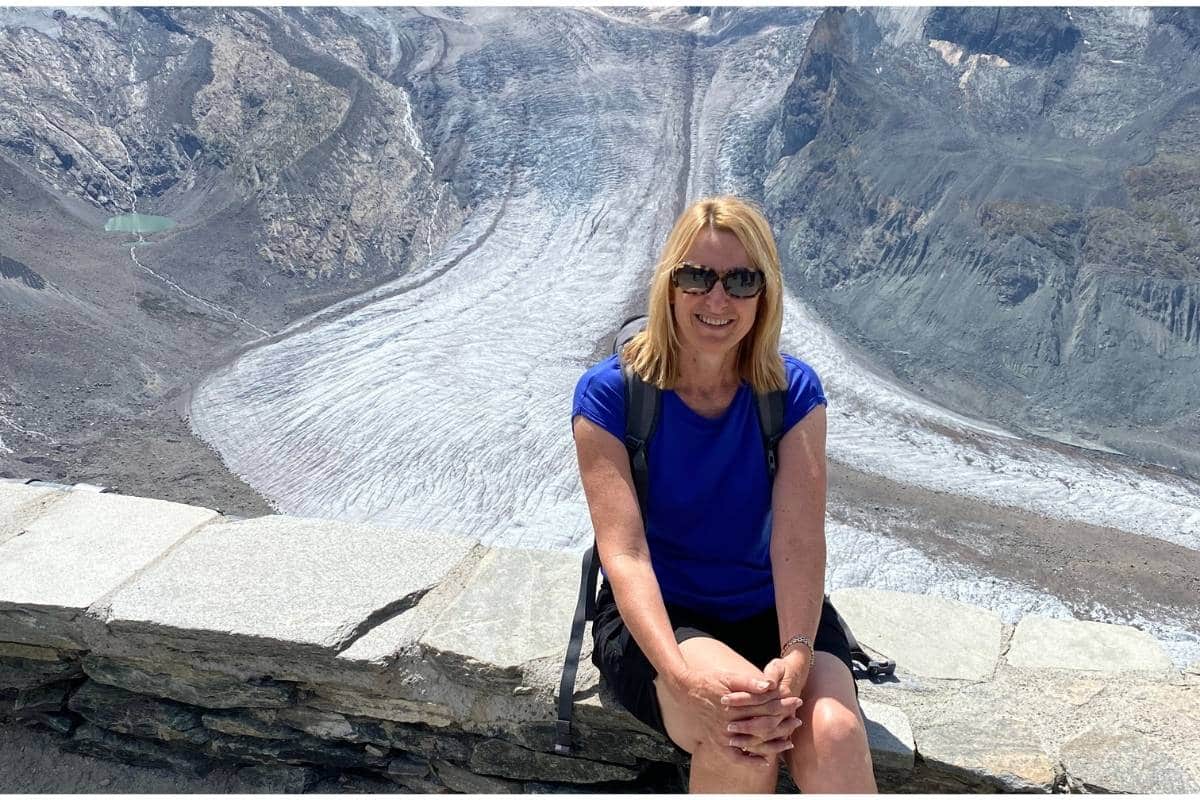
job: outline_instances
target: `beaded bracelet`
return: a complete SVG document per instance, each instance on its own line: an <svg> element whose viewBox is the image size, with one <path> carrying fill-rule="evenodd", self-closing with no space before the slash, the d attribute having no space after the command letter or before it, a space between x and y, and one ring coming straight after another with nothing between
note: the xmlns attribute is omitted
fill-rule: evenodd
<svg viewBox="0 0 1200 800"><path fill-rule="evenodd" d="M815 651L811 639L807 636L803 634L797 634L785 642L781 649L780 654L781 659L785 655L789 649L796 645L801 644L807 648L810 654L810 658L815 657Z"/></svg>

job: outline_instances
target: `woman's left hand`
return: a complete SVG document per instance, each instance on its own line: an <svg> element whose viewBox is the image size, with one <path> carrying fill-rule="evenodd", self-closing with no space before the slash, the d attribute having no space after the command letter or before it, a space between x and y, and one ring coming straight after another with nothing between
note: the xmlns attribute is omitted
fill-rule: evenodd
<svg viewBox="0 0 1200 800"><path fill-rule="evenodd" d="M810 663L807 653L793 651L781 658L773 659L764 669L764 674L778 686L780 699L764 704L759 698L744 692L728 694L721 701L731 708L731 715L734 720L728 727L731 745L752 753L766 757L791 749L791 736L800 726L799 709L802 704L801 694L807 680Z"/></svg>

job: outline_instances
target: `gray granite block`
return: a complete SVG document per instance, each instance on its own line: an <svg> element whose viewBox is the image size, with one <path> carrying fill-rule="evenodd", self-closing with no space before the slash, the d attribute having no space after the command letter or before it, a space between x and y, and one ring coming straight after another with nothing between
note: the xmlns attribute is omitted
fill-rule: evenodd
<svg viewBox="0 0 1200 800"><path fill-rule="evenodd" d="M455 679L494 687L496 681L512 682L520 679L522 665L538 659L561 659L565 652L580 573L580 559L578 554L514 549L496 549L486 555L464 589L448 606L419 642L461 670Z"/></svg>
<svg viewBox="0 0 1200 800"><path fill-rule="evenodd" d="M133 576L205 522L217 516L215 511L163 501L86 492L70 492L24 527L24 532L0 544L0 611L16 612L0 615L0 639L55 647L71 641L84 648L82 634L74 623L75 617Z"/></svg>
<svg viewBox="0 0 1200 800"><path fill-rule="evenodd" d="M997 792L1049 792L1057 781L1056 760L1051 758L1038 735L1025 720L964 700L957 712L934 724L917 725L914 734L918 753L930 769L974 790Z"/></svg>
<svg viewBox="0 0 1200 800"><path fill-rule="evenodd" d="M1109 672L1146 672L1165 675L1173 668L1172 659L1150 634L1132 627L1089 621L1057 619L1028 614L1018 622L1006 659L1014 666L1030 669L1064 669Z"/></svg>
<svg viewBox="0 0 1200 800"><path fill-rule="evenodd" d="M849 625L860 643L895 660L899 674L908 673L930 678L970 680L987 680L992 676L999 661L1002 641L1002 622L996 613L944 598L870 589L840 589L831 594L831 600Z"/></svg>
<svg viewBox="0 0 1200 800"><path fill-rule="evenodd" d="M896 772L902 773L911 771L914 764L915 744L912 729L907 715L900 708L866 700L859 700L865 718L867 735L874 767L877 771Z"/></svg>
<svg viewBox="0 0 1200 800"><path fill-rule="evenodd" d="M26 526L56 500L67 495L66 491L51 488L0 482L0 546L6 541L25 532Z"/></svg>
<svg viewBox="0 0 1200 800"><path fill-rule="evenodd" d="M207 526L112 598L106 620L114 639L126 632L138 632L191 642L187 649L269 652L281 657L305 652L335 654L384 621L405 612L440 581L474 545L467 539L424 531L408 531L357 524L272 516ZM113 642L96 642L101 649L119 646Z"/></svg>
<svg viewBox="0 0 1200 800"><path fill-rule="evenodd" d="M1094 726L1083 731L1062 745L1061 754L1071 788L1076 791L1147 794L1192 794L1200 792L1200 765L1194 761L1184 763L1154 738L1135 730Z"/></svg>

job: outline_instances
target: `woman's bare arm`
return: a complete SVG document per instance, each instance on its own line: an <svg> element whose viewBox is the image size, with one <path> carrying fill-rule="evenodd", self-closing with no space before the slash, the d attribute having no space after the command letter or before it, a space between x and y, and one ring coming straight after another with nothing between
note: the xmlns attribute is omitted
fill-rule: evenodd
<svg viewBox="0 0 1200 800"><path fill-rule="evenodd" d="M617 438L581 415L572 422L581 477L595 533L597 550L604 567L622 618L649 661L666 680L678 684L688 669L676 641L652 567L626 448Z"/></svg>
<svg viewBox="0 0 1200 800"><path fill-rule="evenodd" d="M819 621L824 593L826 546L824 522L826 507L826 415L824 406L818 405L785 434L779 445L779 464L772 493L773 525L770 551L781 643L800 633L814 640ZM807 648L800 646L790 649L785 659L791 691L798 695L803 688L811 663L811 655Z"/></svg>

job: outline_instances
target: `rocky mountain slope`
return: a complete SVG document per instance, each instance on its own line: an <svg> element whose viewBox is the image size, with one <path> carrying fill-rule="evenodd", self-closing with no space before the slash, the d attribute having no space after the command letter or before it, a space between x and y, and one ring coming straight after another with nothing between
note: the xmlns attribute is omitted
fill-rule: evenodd
<svg viewBox="0 0 1200 800"><path fill-rule="evenodd" d="M764 183L768 208L783 227L791 285L839 330L924 394L962 410L1071 442L1111 448L1195 474L1200 470L1200 131L1200 12L1190 9L941 8L826 12L815 26L772 133Z"/></svg>
<svg viewBox="0 0 1200 800"><path fill-rule="evenodd" d="M1200 211L1199 11L1187 9L729 9L564 11L555 16L485 10L128 8L0 11L0 355L0 475L97 481L198 503L263 508L180 423L175 407L190 386L240 348L342 298L405 274L420 275L470 216L525 178L546 194L593 192L609 172L568 168L540 153L528 133L567 112L552 87L581 75L603 87L590 112L617 124L647 101L639 89L604 78L605 64L687 58L696 87L664 87L710 105L683 110L699 121L678 192L736 190L762 198L781 236L791 288L878 365L941 403L1047 436L1115 450L1197 474L1200 449ZM129 235L102 233L106 218L133 211L170 217L176 225L133 246ZM790 76L783 96L758 96L754 70ZM746 46L735 76L713 55ZM487 38L503 21L536 35ZM679 123L664 117L663 142ZM581 143L590 123L573 120ZM718 106L722 124L703 127Z"/></svg>
<svg viewBox="0 0 1200 800"><path fill-rule="evenodd" d="M483 194L464 184L469 155L447 134L447 153L431 153L418 126L431 115L413 107L422 101L407 80L416 41L433 34L418 13L401 33L369 12L127 8L0 11L0 278L0 337L6 344L0 363L0 473L12 476L84 480L250 512L266 509L260 498L226 473L213 453L193 438L174 408L183 391L233 350L331 302L402 273L430 254ZM107 217L133 211L168 216L176 226L132 247L135 236L103 233Z"/></svg>

